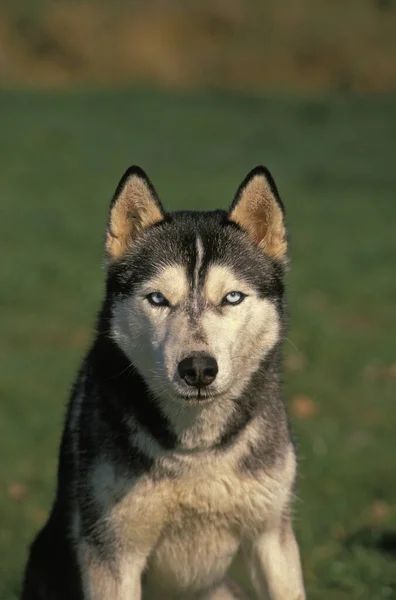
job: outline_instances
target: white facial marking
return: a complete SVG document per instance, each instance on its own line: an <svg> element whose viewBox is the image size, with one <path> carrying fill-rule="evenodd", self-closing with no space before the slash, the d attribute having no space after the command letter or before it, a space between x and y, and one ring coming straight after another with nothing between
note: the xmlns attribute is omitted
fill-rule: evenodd
<svg viewBox="0 0 396 600"><path fill-rule="evenodd" d="M206 278L204 292L209 302L215 306L219 306L223 298L228 294L232 292L240 292L247 295L248 293L253 294L255 293L247 284L236 277L231 269L224 266L216 265L212 265L209 270Z"/></svg>
<svg viewBox="0 0 396 600"><path fill-rule="evenodd" d="M160 293L165 297L172 306L176 306L186 297L188 289L188 285L185 267L178 265L174 265L172 266L167 266L154 278L145 283L140 293L144 295L151 293Z"/></svg>
<svg viewBox="0 0 396 600"><path fill-rule="evenodd" d="M179 266L165 266L157 276L147 282L130 297L116 301L113 307L112 336L129 358L132 364L142 375L185 444L186 448L209 446L232 412L232 399L240 395L262 360L279 339L280 325L276 306L269 300L258 296L257 292L244 281L239 279L231 268L214 264L209 268L203 288L197 292L203 295L205 302L202 312L197 311L185 267ZM218 373L215 380L206 391L216 399L207 405L210 410L205 410L205 402L198 402L195 408L186 403L185 396L196 398L197 390L188 386L180 377L177 367L180 361L193 352L205 352L217 359ZM147 298L147 294L159 293L168 301L169 305L153 305ZM197 261L193 280L198 281L198 273L202 258L202 242L197 238ZM217 421L218 431L213 425L213 404L220 405ZM201 335L190 326L193 314ZM149 444L151 453L158 451L146 440L140 440L143 445ZM238 302L222 302L228 295L232 301L237 298Z"/></svg>
<svg viewBox="0 0 396 600"><path fill-rule="evenodd" d="M243 281L239 280L229 268L217 265L213 265L209 270L205 284L205 295L214 308L220 306L223 299L231 292L240 292L246 296L241 302L235 305L229 304L223 306L220 313L216 310L207 310L202 317L202 325L208 346L218 362L219 370L215 385L222 389L232 389L233 395L237 396L245 386L251 375L258 367L260 362L273 347L279 338L280 325L276 307L270 300L258 297L256 291L252 289Z"/></svg>
<svg viewBox="0 0 396 600"><path fill-rule="evenodd" d="M199 306L198 305L199 291L199 275L202 264L204 252L202 241L198 235L196 241L196 261L194 271L194 278L193 287L194 293L195 307Z"/></svg>
<svg viewBox="0 0 396 600"><path fill-rule="evenodd" d="M132 296L116 301L113 307L112 330L112 336L134 365L145 378L150 387L157 389L157 383L162 386L167 383L168 377L164 362L164 350L171 342L175 334L174 329L175 313L170 311L169 307L154 306L145 298L150 293L159 292L166 298L172 307L179 306L186 297L188 290L188 285L185 269L181 266L167 266L155 278L145 283L143 287Z"/></svg>

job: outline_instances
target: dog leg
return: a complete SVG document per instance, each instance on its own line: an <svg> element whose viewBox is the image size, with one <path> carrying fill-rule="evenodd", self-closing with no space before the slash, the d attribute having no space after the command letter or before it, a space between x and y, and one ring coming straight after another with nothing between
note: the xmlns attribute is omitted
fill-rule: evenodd
<svg viewBox="0 0 396 600"><path fill-rule="evenodd" d="M305 595L300 562L299 552L290 520L279 527L263 533L258 539L254 541L246 553L248 560L253 584L261 600L305 600Z"/></svg>
<svg viewBox="0 0 396 600"><path fill-rule="evenodd" d="M84 600L141 600L141 576L146 560L130 554L125 554L121 560L116 560L113 557L109 560L104 559L93 547L86 542L82 542L79 546L78 552L84 592Z"/></svg>
<svg viewBox="0 0 396 600"><path fill-rule="evenodd" d="M246 593L242 590L236 582L229 577L225 577L227 578L217 587L206 595L202 600L250 600Z"/></svg>

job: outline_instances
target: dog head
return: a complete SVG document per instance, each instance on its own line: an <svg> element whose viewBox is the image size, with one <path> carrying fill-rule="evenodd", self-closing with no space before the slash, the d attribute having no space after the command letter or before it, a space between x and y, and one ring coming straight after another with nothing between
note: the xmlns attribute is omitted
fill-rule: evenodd
<svg viewBox="0 0 396 600"><path fill-rule="evenodd" d="M156 396L183 404L214 401L218 398L239 395L270 350L276 345L282 334L283 280L287 246L283 206L270 173L263 167L257 167L249 173L238 189L229 211L166 213L151 182L140 168L132 167L124 175L117 189L111 205L106 236L107 274L107 291L110 308L110 334Z"/></svg>

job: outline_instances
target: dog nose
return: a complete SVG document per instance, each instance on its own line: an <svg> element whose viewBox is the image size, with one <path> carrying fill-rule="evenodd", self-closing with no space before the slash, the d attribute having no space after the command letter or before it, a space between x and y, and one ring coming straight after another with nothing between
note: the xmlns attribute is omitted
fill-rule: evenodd
<svg viewBox="0 0 396 600"><path fill-rule="evenodd" d="M179 363L178 370L180 377L184 380L187 385L200 388L210 385L214 380L218 372L218 366L215 358L205 353L196 353L185 358Z"/></svg>

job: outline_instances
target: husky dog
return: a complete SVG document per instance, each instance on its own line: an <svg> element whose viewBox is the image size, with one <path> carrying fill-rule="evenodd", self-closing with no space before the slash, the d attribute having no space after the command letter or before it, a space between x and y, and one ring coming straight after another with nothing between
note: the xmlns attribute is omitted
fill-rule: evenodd
<svg viewBox="0 0 396 600"><path fill-rule="evenodd" d="M282 340L284 336L284 276L287 248L284 209L272 177L265 167L255 167L241 184L229 211L165 213L153 186L141 168L131 167L123 176L111 204L106 235L106 294L98 319L96 337L78 375L69 405L60 451L56 498L48 521L32 545L24 581L23 600L227 600L247 597L226 575L234 559L242 559L260 600L305 600L298 548L289 517L296 471L296 460L281 392Z"/></svg>

